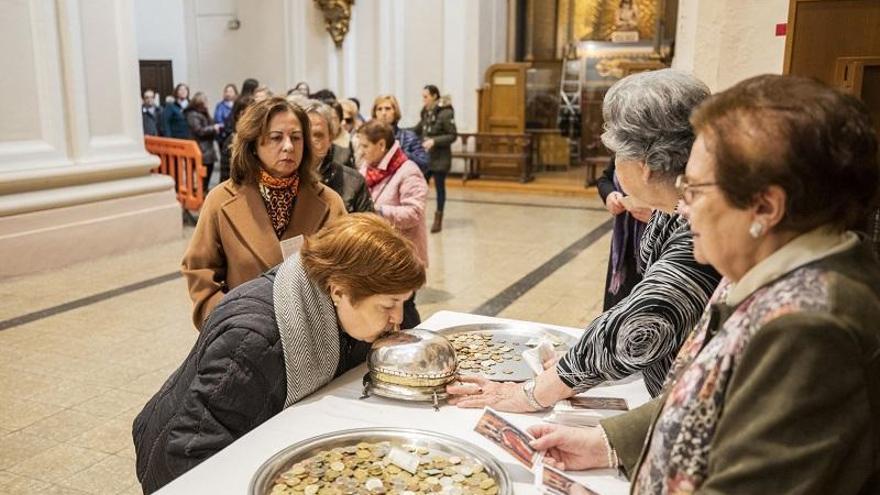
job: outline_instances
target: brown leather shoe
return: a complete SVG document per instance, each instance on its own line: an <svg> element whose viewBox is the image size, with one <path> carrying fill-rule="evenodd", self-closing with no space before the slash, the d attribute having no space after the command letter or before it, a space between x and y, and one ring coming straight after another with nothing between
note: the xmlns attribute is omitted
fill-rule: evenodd
<svg viewBox="0 0 880 495"><path fill-rule="evenodd" d="M435 214L433 224L430 230L431 233L436 233L442 231L442 226L443 212L438 210Z"/></svg>

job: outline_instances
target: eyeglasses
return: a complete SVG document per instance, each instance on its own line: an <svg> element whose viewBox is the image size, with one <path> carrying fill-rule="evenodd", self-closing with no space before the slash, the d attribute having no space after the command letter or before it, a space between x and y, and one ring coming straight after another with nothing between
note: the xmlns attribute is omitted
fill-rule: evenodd
<svg viewBox="0 0 880 495"><path fill-rule="evenodd" d="M685 175L677 175L675 182L675 187L680 197L684 200L685 204L689 204L694 200L696 189L703 187L717 186L719 182L708 182L692 184L690 183Z"/></svg>

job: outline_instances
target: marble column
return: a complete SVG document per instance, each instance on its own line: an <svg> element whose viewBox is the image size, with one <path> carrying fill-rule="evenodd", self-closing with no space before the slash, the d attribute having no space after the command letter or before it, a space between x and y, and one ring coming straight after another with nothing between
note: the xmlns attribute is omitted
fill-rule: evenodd
<svg viewBox="0 0 880 495"><path fill-rule="evenodd" d="M68 264L181 238L181 213L170 178L148 172L159 161L144 150L140 113L138 72L132 4L130 0L14 0L0 3L0 66L5 74L0 79L0 107L4 110L0 125L0 261L0 278L62 267Z"/></svg>

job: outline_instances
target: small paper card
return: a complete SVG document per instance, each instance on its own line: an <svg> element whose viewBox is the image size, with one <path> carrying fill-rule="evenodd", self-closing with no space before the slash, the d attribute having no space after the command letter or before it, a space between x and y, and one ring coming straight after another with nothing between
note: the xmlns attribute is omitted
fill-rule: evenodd
<svg viewBox="0 0 880 495"><path fill-rule="evenodd" d="M541 474L542 478L541 485L545 493L556 495L600 495L580 483L579 483L562 472L550 466L544 465Z"/></svg>
<svg viewBox="0 0 880 495"><path fill-rule="evenodd" d="M387 461L405 470L411 474L415 474L420 462L419 457L396 447L392 447L387 457Z"/></svg>
<svg viewBox="0 0 880 495"><path fill-rule="evenodd" d="M543 454L538 452L528 444L535 439L530 434L514 425L502 417L495 411L487 407L474 429L476 431L503 449L531 470L535 464L543 458Z"/></svg>
<svg viewBox="0 0 880 495"><path fill-rule="evenodd" d="M544 370L544 363L557 357L552 343L548 340L543 340L536 347L522 351L522 357L531 370L537 375L541 374Z"/></svg>
<svg viewBox="0 0 880 495"><path fill-rule="evenodd" d="M302 247L304 240L303 235L299 235L294 237L280 241L280 245L282 254L284 260L288 259L291 255L294 255L299 253Z"/></svg>
<svg viewBox="0 0 880 495"><path fill-rule="evenodd" d="M624 411L630 410L625 399L621 398L599 397L572 397L568 399L572 408L589 409L615 410Z"/></svg>

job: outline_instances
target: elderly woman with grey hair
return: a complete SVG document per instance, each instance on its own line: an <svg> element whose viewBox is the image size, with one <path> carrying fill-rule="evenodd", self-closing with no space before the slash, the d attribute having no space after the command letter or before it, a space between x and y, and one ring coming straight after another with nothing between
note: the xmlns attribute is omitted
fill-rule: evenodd
<svg viewBox="0 0 880 495"><path fill-rule="evenodd" d="M296 95L291 95L288 100L304 109L310 120L310 138L315 166L321 176L322 183L332 189L341 196L348 212L374 212L372 200L364 179L357 170L348 165L338 158L344 156L352 156L346 150L332 143L331 138L335 131L336 121L333 108L321 101L305 99Z"/></svg>
<svg viewBox="0 0 880 495"><path fill-rule="evenodd" d="M501 410L521 412L545 409L557 402L609 380L618 380L641 371L651 396L659 395L665 377L680 347L697 322L720 277L713 268L694 260L692 236L686 220L677 212L679 198L674 179L684 171L695 138L689 119L691 111L709 95L708 87L691 76L670 69L636 74L623 79L610 88L604 100L603 109L606 130L602 137L604 143L615 155L617 176L624 191L655 210L642 238L639 269L644 276L627 297L592 321L579 341L559 361L525 384L492 382L479 377L462 378L462 383L449 386L448 391L456 396L451 401L462 407L490 406Z"/></svg>

